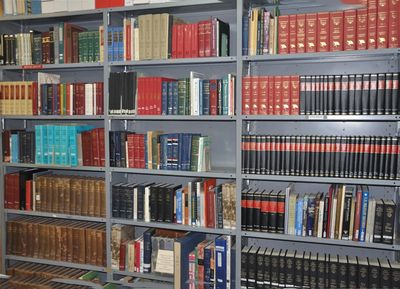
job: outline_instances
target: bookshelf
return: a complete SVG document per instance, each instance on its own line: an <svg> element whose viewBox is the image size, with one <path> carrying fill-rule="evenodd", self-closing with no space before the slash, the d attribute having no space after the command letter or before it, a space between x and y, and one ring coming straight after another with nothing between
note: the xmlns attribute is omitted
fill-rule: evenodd
<svg viewBox="0 0 400 289"><path fill-rule="evenodd" d="M72 22L90 27L99 24L104 25L105 45L105 62L58 64L46 64L38 66L0 66L0 80L33 80L36 73L40 71L59 74L66 80L104 81L104 115L89 115L58 116L42 115L28 116L20 115L0 116L1 125L0 132L8 128L31 127L35 124L73 122L92 124L96 127L103 127L105 132L105 167L80 166L76 167L11 163L2 162L0 168L0 187L3 192L0 196L0 203L4 204L4 174L25 168L45 168L69 174L87 173L105 178L107 218L100 218L52 213L24 211L0 208L0 227L4 233L7 218L20 215L98 222L106 224L107 256L107 267L30 258L5 254L6 234L2 234L2 269L6 268L6 262L13 260L88 269L106 273L108 281L118 283L117 277L129 276L172 283L173 278L150 274L123 272L111 269L111 228L113 224L124 224L142 228L157 228L199 232L215 235L230 235L236 237L236 284L240 284L241 260L241 246L247 244L293 249L299 246L305 250L319 249L346 254L355 248L360 255L366 256L373 251L372 256L382 255L398 260L400 249L397 229L394 245L359 242L247 231L241 229L241 198L242 188L258 186L262 188L277 187L283 189L290 183L314 186L318 189L327 184L371 185L386 196L390 193L398 206L400 180L392 180L244 174L241 167L241 135L262 133L275 134L344 134L377 134L398 136L400 115L241 115L242 78L247 75L339 74L349 74L373 72L398 72L400 68L400 49L389 49L252 56L242 55L242 22L250 1L242 0L188 0L183 2L113 8L89 11L65 12L41 15L0 17L0 23L11 24L15 32L31 27L39 27L63 21L70 16ZM115 218L111 214L111 184L117 181L141 181L156 180L160 182L170 182L183 183L192 178L214 178L219 180L236 182L236 229L216 229L155 222L146 222ZM111 72L120 72L125 70L132 70L151 75L166 75L177 78L188 75L191 70L207 73L217 77L230 73L236 74L236 112L235 116L147 115L108 115L109 88L108 79ZM128 13L135 15L167 12L191 21L205 19L210 13L223 19L231 24L231 56L131 61L109 61L107 57L107 42L108 28L117 23ZM212 156L213 162L212 170L207 172L176 171L110 167L110 144L108 136L110 131L123 130L147 131L161 129L167 132L200 132L211 136L213 140ZM281 12L288 15L300 11L310 12L348 8L353 6L345 6L336 1L282 1ZM255 5L269 5L262 1L251 1Z"/></svg>

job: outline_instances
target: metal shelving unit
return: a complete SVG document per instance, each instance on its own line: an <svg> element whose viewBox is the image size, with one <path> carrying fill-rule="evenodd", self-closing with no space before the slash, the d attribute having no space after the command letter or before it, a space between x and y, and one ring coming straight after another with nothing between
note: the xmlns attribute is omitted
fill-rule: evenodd
<svg viewBox="0 0 400 289"><path fill-rule="evenodd" d="M337 70L325 69L324 74L337 74L339 70L350 74L360 63L364 64L356 73L360 73L369 62L381 62L379 68L391 72L400 70L399 61L400 49L391 49L279 55L242 56L242 22L248 0L188 0L180 2L122 7L89 11L63 12L41 15L17 16L0 17L0 24L11 22L20 26L21 30L35 22L50 23L76 18L83 24L86 17L104 23L105 51L107 51L108 26L113 15L120 16L125 13L139 14L166 12L197 19L206 18L214 11L231 18L232 40L231 48L232 56L226 57L193 58L141 61L128 61L116 62L108 61L106 52L104 63L55 64L28 67L16 66L0 66L0 80L4 80L7 73L12 73L13 79L18 72L23 75L43 70L52 72L85 75L87 71L98 73L104 81L105 112L108 106L108 79L110 71L120 71L124 69L142 70L156 74L160 70L182 76L183 71L201 69L214 75L223 75L229 70L237 75L236 86L236 116L167 116L118 115L86 116L0 116L1 124L0 133L5 129L5 123L15 121L80 121L97 121L105 128L105 142L106 164L104 168L96 167L71 167L29 164L0 163L0 188L3 192L0 196L0 203L4 204L4 174L8 171L14 171L19 168L43 168L81 173L95 173L103 175L106 181L106 218L99 218L42 212L24 211L5 209L0 205L0 226L4 232L6 218L12 215L21 215L101 222L106 224L107 246L107 267L102 267L9 255L3 255L2 265L6 260L25 261L105 272L108 280L114 280L114 275L137 277L152 280L173 282L173 278L155 275L111 270L111 228L114 223L126 224L142 228L148 227L201 232L217 235L222 234L236 236L235 265L236 284L240 284L241 246L249 240L263 241L272 246L275 241L284 242L293 247L303 243L308 246L329 245L334 248L363 249L375 249L384 252L400 252L400 244L391 245L294 236L259 232L249 232L241 230L241 205L240 201L242 187L252 183L285 186L290 182L310 185L331 184L363 184L393 190L397 204L399 199L397 188L400 184L400 180L377 180L365 179L241 174L241 133L253 133L252 128L255 122L257 129L268 129L277 127L285 133L291 126L302 125L312 125L315 130L329 130L324 127L332 123L356 123L362 125L374 124L387 125L386 131L391 130L392 135L398 135L400 120L400 115L302 115L298 116L272 115L240 115L241 105L242 77L251 71L265 72L270 75L277 74L314 74L320 72L316 68L328 63L329 67L337 65ZM237 221L235 230L203 228L165 223L149 222L111 218L111 183L118 177L126 178L130 175L155 179L160 178L214 178L226 181L235 180L237 184L236 199L236 215ZM159 123L177 131L189 128L194 132L199 127L205 132L211 131L221 138L221 144L215 143L213 147L226 163L218 163L211 172L172 171L123 168L110 167L110 158L108 133L121 123L155 127ZM329 7L346 7L337 0L304 0L284 1L282 8L295 11L303 6L309 7L312 11ZM5 234L2 234L1 249L5 253ZM269 5L266 1L253 0L257 5Z"/></svg>

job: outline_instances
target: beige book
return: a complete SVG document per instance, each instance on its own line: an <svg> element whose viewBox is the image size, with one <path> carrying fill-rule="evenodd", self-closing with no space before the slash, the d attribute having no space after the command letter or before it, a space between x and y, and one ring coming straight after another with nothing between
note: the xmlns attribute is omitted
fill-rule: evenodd
<svg viewBox="0 0 400 289"><path fill-rule="evenodd" d="M295 235L295 225L296 207L296 203L299 196L299 194L293 193L292 192L289 196L289 201L288 210L287 215L288 213L288 234L291 235Z"/></svg>
<svg viewBox="0 0 400 289"><path fill-rule="evenodd" d="M318 238L322 238L323 228L323 220L325 204L325 200L323 194L322 196L319 205L318 223L317 228L317 236Z"/></svg>
<svg viewBox="0 0 400 289"><path fill-rule="evenodd" d="M146 15L141 15L138 17L139 27L139 60L144 60L146 55L145 50L145 43L146 39L145 35L146 29L145 31L146 21Z"/></svg>
<svg viewBox="0 0 400 289"><path fill-rule="evenodd" d="M136 61L140 60L140 56L141 52L140 51L140 29L138 28L134 28L134 52L135 50L134 56L134 60Z"/></svg>
<svg viewBox="0 0 400 289"><path fill-rule="evenodd" d="M259 8L253 8L251 12L249 23L249 42L248 46L249 50L249 55L252 56L257 54L257 39L258 19L258 14Z"/></svg>
<svg viewBox="0 0 400 289"><path fill-rule="evenodd" d="M334 198L333 198L331 210L331 219L330 217L331 222L330 229L331 227L330 234L329 238L334 239L335 237L335 231L336 217L337 205L338 199L336 194Z"/></svg>
<svg viewBox="0 0 400 289"><path fill-rule="evenodd" d="M276 54L275 43L275 27L276 23L275 18L272 18L271 16L269 27L270 27L269 34L269 54Z"/></svg>
<svg viewBox="0 0 400 289"><path fill-rule="evenodd" d="M165 30L161 31L161 14L153 14L152 17L152 59L160 59L161 57L161 37L162 33L165 33Z"/></svg>
<svg viewBox="0 0 400 289"><path fill-rule="evenodd" d="M170 27L172 26L171 20L172 21L173 21L172 17L167 13L164 13L160 15L160 32L161 30L160 39L160 59L168 59L169 57L169 39L171 39L172 35L170 35L171 31Z"/></svg>
<svg viewBox="0 0 400 289"><path fill-rule="evenodd" d="M104 26L102 25L100 26L99 27L99 56L100 62L103 62L104 60Z"/></svg>
<svg viewBox="0 0 400 289"><path fill-rule="evenodd" d="M373 242L373 230L375 218L376 201L374 198L370 198L368 204L368 212L367 219L366 234L365 241L368 242Z"/></svg>

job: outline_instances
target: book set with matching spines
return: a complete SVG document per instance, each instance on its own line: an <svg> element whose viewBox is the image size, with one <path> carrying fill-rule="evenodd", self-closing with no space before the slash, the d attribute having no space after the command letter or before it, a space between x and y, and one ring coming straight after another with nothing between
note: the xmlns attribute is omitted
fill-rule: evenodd
<svg viewBox="0 0 400 289"><path fill-rule="evenodd" d="M398 283L400 272L400 264L394 261L384 258L348 256L333 254L327 254L320 252L306 252L299 250L289 250L273 248L264 248L256 246L247 245L242 248L241 261L241 288L298 288L381 288L399 288Z"/></svg>
<svg viewBox="0 0 400 289"><path fill-rule="evenodd" d="M265 8L250 8L248 14L243 17L243 55L284 54L326 52L394 48L399 48L400 31L398 24L400 13L400 1L378 0L365 1L366 8L349 10L300 14L281 15L278 6L269 11Z"/></svg>
<svg viewBox="0 0 400 289"><path fill-rule="evenodd" d="M83 83L38 84L38 82L24 81L15 81L11 82L0 82L0 113L4 115L103 115L104 99L104 87L103 82Z"/></svg>
<svg viewBox="0 0 400 289"><path fill-rule="evenodd" d="M97 30L91 31L87 31L87 29L74 24L62 22L48 28L50 30L41 32L33 30L25 33L7 34L0 35L0 64L7 65L19 65L28 67L37 65L50 64L85 63L98 62L103 61L104 42L103 37L103 28L101 25Z"/></svg>
<svg viewBox="0 0 400 289"><path fill-rule="evenodd" d="M242 114L247 115L366 115L394 115L399 113L399 73L374 73L372 74L335 75L267 76L244 76L242 83Z"/></svg>
<svg viewBox="0 0 400 289"><path fill-rule="evenodd" d="M310 193L300 194L293 191L293 186L289 186L285 191L275 191L248 189L242 191L241 201L242 207L242 230L284 234L307 237L315 237L329 239L347 240L388 244L393 244L395 238L394 233L395 218L397 207L394 201L372 197L367 186L331 185L327 193Z"/></svg>
<svg viewBox="0 0 400 289"><path fill-rule="evenodd" d="M398 158L398 137L366 136L286 136L264 135L242 135L242 173L250 174L301 176L349 178L362 178L388 180L395 180L400 177L397 166Z"/></svg>
<svg viewBox="0 0 400 289"><path fill-rule="evenodd" d="M90 125L84 125L68 124L66 125L38 125L34 126L34 131L16 130L5 130L2 137L3 145L3 162L52 165L69 166L105 166L104 128L95 128Z"/></svg>
<svg viewBox="0 0 400 289"><path fill-rule="evenodd" d="M167 13L160 14L151 14L141 15L137 17L125 17L123 21L123 26L111 26L108 30L108 57L109 61L129 61L150 60L178 58L217 57L230 55L230 29L229 24L215 17L194 23L186 23L182 20Z"/></svg>
<svg viewBox="0 0 400 289"><path fill-rule="evenodd" d="M99 223L35 217L26 217L24 216L9 220L6 223L7 236L6 249L7 254L25 257L53 260L83 264L88 264L105 267L106 265L106 231L105 224Z"/></svg>
<svg viewBox="0 0 400 289"><path fill-rule="evenodd" d="M165 170L194 171L196 172L211 171L211 140L209 136L201 136L200 134L186 133L172 133L166 134L161 131L149 131L146 133L138 133L122 131L114 131L110 133L110 167L116 167L137 168L142 169Z"/></svg>
<svg viewBox="0 0 400 289"><path fill-rule="evenodd" d="M135 237L135 231L134 227L115 223L112 227L111 241L112 251L112 257L111 267L115 270L124 272L153 273L155 274L174 277L174 288L178 289L183 288L235 288L234 283L235 262L234 239L230 236L221 235L212 240L207 240L205 234L194 232L183 232L161 229L148 229L141 235ZM163 258L162 256L173 256L172 259Z"/></svg>
<svg viewBox="0 0 400 289"><path fill-rule="evenodd" d="M149 222L161 222L178 224L197 227L201 227L227 229L235 229L235 221L236 185L233 183L226 183L218 185L215 179L201 179L188 182L186 186L164 183L145 183L141 184L127 183L117 183L112 185L112 218L132 219L136 221Z"/></svg>
<svg viewBox="0 0 400 289"><path fill-rule="evenodd" d="M12 173L5 174L5 190L4 207L8 209L31 211L45 212L106 218L105 199L105 184L104 179L99 178L70 176L54 174L46 170L34 169L30 169Z"/></svg>

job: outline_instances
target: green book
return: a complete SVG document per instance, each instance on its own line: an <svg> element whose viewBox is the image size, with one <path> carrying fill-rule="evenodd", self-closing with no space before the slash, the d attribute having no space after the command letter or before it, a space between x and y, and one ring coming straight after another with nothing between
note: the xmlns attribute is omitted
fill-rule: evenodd
<svg viewBox="0 0 400 289"><path fill-rule="evenodd" d="M200 136L196 135L195 134L192 138L192 142L191 159L191 171L198 171L199 150L199 146Z"/></svg>
<svg viewBox="0 0 400 289"><path fill-rule="evenodd" d="M99 276L98 272L94 271L90 271L79 277L80 280L84 280L91 281L98 278Z"/></svg>
<svg viewBox="0 0 400 289"><path fill-rule="evenodd" d="M84 58L84 48L85 50L84 43L84 38L85 32L80 32L78 35L79 54L79 63L86 62Z"/></svg>
<svg viewBox="0 0 400 289"><path fill-rule="evenodd" d="M178 82L178 115L185 115L186 113L185 108L186 98L186 94L187 86L186 79L179 79Z"/></svg>
<svg viewBox="0 0 400 289"><path fill-rule="evenodd" d="M88 41L87 48L88 46L87 53L87 61L90 62L94 62L95 55L94 57L95 51L94 52L95 46L95 32L93 31L89 32L88 31L87 38L87 43Z"/></svg>
<svg viewBox="0 0 400 289"><path fill-rule="evenodd" d="M190 86L190 78L186 78L186 95L184 107L185 107L185 115L191 115L191 111L190 94L191 91Z"/></svg>
<svg viewBox="0 0 400 289"><path fill-rule="evenodd" d="M93 61L95 62L99 62L100 60L100 34L97 30L97 32L94 32L94 56Z"/></svg>
<svg viewBox="0 0 400 289"><path fill-rule="evenodd" d="M64 22L60 22L58 27L59 33L59 40L58 38L59 44L59 63L62 64L64 63Z"/></svg>

